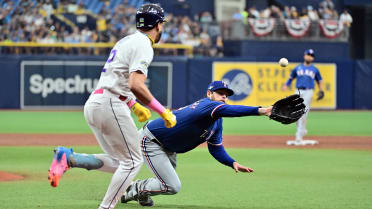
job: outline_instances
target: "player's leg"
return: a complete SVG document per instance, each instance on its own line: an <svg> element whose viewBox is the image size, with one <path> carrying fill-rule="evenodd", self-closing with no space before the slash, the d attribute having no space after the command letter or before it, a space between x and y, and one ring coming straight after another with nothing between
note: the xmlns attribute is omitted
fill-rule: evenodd
<svg viewBox="0 0 372 209"><path fill-rule="evenodd" d="M178 193L181 187L181 183L177 174L175 170L176 164L176 153L170 152L166 152L163 148L153 141L146 137L144 137L142 141L142 151L144 156L144 160L149 169L154 173L155 177L142 180L138 180L133 183L128 189L126 193L122 198L123 203L127 202L131 200L138 200L141 205L142 205L146 204L146 196L152 196L162 194L170 195Z"/></svg>
<svg viewBox="0 0 372 209"><path fill-rule="evenodd" d="M105 170L109 171L114 172L118 166L119 163L117 162L116 168L111 168L114 166L107 162L114 162L110 156L106 154L105 157L97 158L93 155L89 154L74 153L72 148L61 147L57 147L54 151L54 155L52 163L49 170L48 179L53 187L57 187L60 179L65 172L69 169L74 167L83 168L89 170L102 168L104 171L106 167L109 167ZM87 104L84 108L84 115L89 125L102 149L109 148L105 141L100 129L95 127L97 122L91 112L95 112L94 108L99 108L100 102L98 101L92 105L90 100L88 100ZM106 162L106 166L104 166L104 162Z"/></svg>
<svg viewBox="0 0 372 209"><path fill-rule="evenodd" d="M89 170L98 170L106 172L114 173L118 167L119 165L119 161L115 158L112 156L108 154L94 154L76 153L74 152L68 159L70 167L75 168L83 168ZM104 137L98 128L97 128L93 126L89 125L97 140L97 141L102 149L106 153L112 153L115 151L111 150L111 146L105 141Z"/></svg>
<svg viewBox="0 0 372 209"><path fill-rule="evenodd" d="M94 155L94 157L102 161L103 165L100 170L111 172L114 172L112 179L105 196L99 208L114 208L123 191L130 185L130 183L138 172L142 163L142 158L138 136L137 129L131 116L129 108L123 102L116 98L110 98L100 95L95 96L93 95L84 107L84 114L86 119L93 132L96 136L97 140L105 154L101 155Z"/></svg>
<svg viewBox="0 0 372 209"><path fill-rule="evenodd" d="M72 167L77 167L89 169L97 169L102 167L102 161L95 158L94 156L74 153L71 147L70 149L63 147L58 147L53 151L55 152L53 160L49 170L48 178L52 186L58 186L59 180L62 176L68 169ZM91 96L84 107L84 115L87 122L96 137L102 148L109 146L101 145L105 143L102 135L99 128L96 128L97 124L100 124L99 117L95 113L99 111L103 102L102 97L95 96Z"/></svg>
<svg viewBox="0 0 372 209"><path fill-rule="evenodd" d="M119 161L115 158L110 155L106 154L94 154L76 153L71 150L71 154L68 155L67 159L67 163L70 168L83 168L89 170L98 170L106 172L114 173L119 165ZM107 153L113 153L111 146L107 144L100 130L94 126L88 124L94 134L97 141L102 149ZM63 148L66 149L68 148Z"/></svg>
<svg viewBox="0 0 372 209"><path fill-rule="evenodd" d="M142 140L142 149L144 157L144 160L149 169L154 173L155 177L151 178L141 181L136 181L135 186L139 194L144 195L148 194L152 196L162 194L170 194L170 195L178 193L181 187L181 183L177 173L175 169L176 167L176 153L164 151L164 149L156 143L146 138Z"/></svg>
<svg viewBox="0 0 372 209"><path fill-rule="evenodd" d="M313 90L305 90L301 91L301 96L304 100L304 103L306 107L307 112L297 121L296 126L297 124L296 140L303 140L303 138L307 133L306 127L307 117L310 110L311 102L312 102Z"/></svg>
<svg viewBox="0 0 372 209"><path fill-rule="evenodd" d="M102 147L103 151L119 162L119 165L115 171L103 200L99 208L114 208L121 195L130 184L139 171L143 161L140 146L140 142L135 124L131 116L129 108L121 101L117 99L110 99L108 103L105 106L103 113L100 118L101 118L102 122L99 127L101 127L104 140L108 147ZM96 157L105 157L96 155Z"/></svg>

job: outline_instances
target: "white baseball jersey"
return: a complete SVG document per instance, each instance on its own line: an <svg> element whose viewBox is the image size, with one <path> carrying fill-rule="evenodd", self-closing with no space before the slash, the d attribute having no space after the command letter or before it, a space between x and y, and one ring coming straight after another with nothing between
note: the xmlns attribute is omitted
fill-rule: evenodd
<svg viewBox="0 0 372 209"><path fill-rule="evenodd" d="M95 90L89 98L84 107L84 115L87 122L94 134L101 148L105 154L95 155L105 164L100 170L114 173L112 179L105 195L100 205L99 209L113 209L121 196L130 184L139 171L143 161L140 146L140 142L136 126L132 117L131 112L126 102L135 97L129 88L129 76L131 72L140 71L147 76L147 69L153 58L154 52L152 46L152 42L148 36L138 31L137 32L124 38L117 42L111 51L108 59L102 71L99 82ZM123 102L119 95L127 97L127 100Z"/></svg>
<svg viewBox="0 0 372 209"><path fill-rule="evenodd" d="M125 37L118 41L115 45L111 51L108 59L102 71L99 82L96 89L107 89L116 94L122 95L131 98L135 98L129 88L128 82L130 73L136 71L140 71L147 76L148 67L152 61L154 53L151 41L147 35L138 31L131 35Z"/></svg>

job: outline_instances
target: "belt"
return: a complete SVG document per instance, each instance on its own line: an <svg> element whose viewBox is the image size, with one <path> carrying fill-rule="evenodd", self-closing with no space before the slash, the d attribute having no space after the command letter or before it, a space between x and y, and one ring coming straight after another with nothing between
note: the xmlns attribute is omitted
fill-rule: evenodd
<svg viewBox="0 0 372 209"><path fill-rule="evenodd" d="M161 147L163 147L163 146L156 138L151 140L151 141L155 143Z"/></svg>
<svg viewBox="0 0 372 209"><path fill-rule="evenodd" d="M301 87L297 87L297 89L302 90L313 89L311 88Z"/></svg>
<svg viewBox="0 0 372 209"><path fill-rule="evenodd" d="M163 146L159 140L153 135L147 127L147 125L146 123L143 127L144 134L153 142L157 144L162 147L163 147Z"/></svg>
<svg viewBox="0 0 372 209"><path fill-rule="evenodd" d="M102 89L98 89L93 92L93 94L103 94L104 93L104 89L100 88ZM128 98L125 96L119 95L119 97L118 98L122 101L124 101Z"/></svg>

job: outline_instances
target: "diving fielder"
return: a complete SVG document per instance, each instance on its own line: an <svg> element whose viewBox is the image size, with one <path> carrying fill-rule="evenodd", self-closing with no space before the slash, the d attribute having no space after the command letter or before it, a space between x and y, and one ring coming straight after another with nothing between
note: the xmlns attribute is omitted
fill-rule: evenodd
<svg viewBox="0 0 372 209"><path fill-rule="evenodd" d="M207 98L202 99L192 104L174 111L174 113L177 117L177 125L172 128L166 128L163 122L160 118L150 122L139 130L139 137L137 140L142 142L141 149L147 165L156 177L143 180L138 180L132 183L120 200L124 203L133 200L138 201L141 206L152 206L154 203L150 196L162 194L175 194L180 190L181 184L180 180L175 170L177 162L176 157L178 153L185 153L195 148L202 143L207 142L209 151L212 156L221 163L232 168L237 172L253 172L253 169L241 165L229 156L226 152L222 144L222 117L236 117L254 115L266 115L270 117L272 106L265 108L236 105L229 105L225 104L227 97L233 95L233 90L229 89L228 85L221 81L214 81L209 86L207 92ZM70 167L76 167L88 169L115 169L118 165L98 154L91 155L69 152L69 156L67 156L67 162ZM67 148L60 147L58 148L67 150Z"/></svg>
<svg viewBox="0 0 372 209"><path fill-rule="evenodd" d="M312 63L315 57L314 49L307 49L304 53L304 63L297 66L290 72L290 77L287 81L282 88L285 91L290 86L293 79L296 79L296 87L295 94L299 94L304 100L304 104L306 105L307 112L298 120L296 124L297 126L296 139L287 141L287 145L313 145L319 142L315 140L304 140L303 138L307 133L306 125L307 119L311 104L315 86L314 81L318 84L319 90L318 95L320 92L323 96L318 96L318 100L322 99L324 96L322 76L321 75L318 68L315 67Z"/></svg>
<svg viewBox="0 0 372 209"><path fill-rule="evenodd" d="M265 108L236 105L229 105L225 104L227 97L233 95L234 91L229 88L227 84L221 81L215 81L209 84L207 92L207 98L202 99L192 104L174 111L177 118L177 125L171 129L167 129L159 118L150 122L141 129L139 133L142 143L142 151L146 164L155 176L148 179L135 181L127 190L121 201L125 203L132 200L136 200L143 206L151 206L154 204L150 196L165 194L171 195L177 193L181 187L181 183L175 169L177 162L176 157L178 153L184 153L190 151L205 142L207 142L209 151L212 156L221 163L232 168L237 172L253 172L253 169L241 165L229 156L224 149L222 142L222 117L237 117L255 115L265 115L269 116L271 114L272 106Z"/></svg>
<svg viewBox="0 0 372 209"><path fill-rule="evenodd" d="M161 36L163 25L165 21L163 9L159 5L153 4L145 4L136 12L136 22L137 32L124 38L117 42L111 51L110 55L102 71L98 85L87 101L84 107L84 115L98 142L105 154L91 155L86 159L88 162L88 169L98 169L105 171L114 173L112 179L105 196L99 207L101 209L110 209L114 208L118 200L130 184L140 169L143 161L140 147L140 143L138 133L130 111L131 109L138 117L139 121L143 122L150 118L150 111L146 108L136 102L136 98L153 110L161 115L166 127L170 128L176 125L176 116L169 110L164 108L153 96L145 84L148 71L148 67L152 61L154 52L152 46L159 41ZM76 156L72 161L70 158L73 153L72 149L67 149L63 147L58 147L55 151L54 159L49 170L49 180L52 186L56 187L63 173L72 167L72 163L79 164L79 157L83 158L85 156Z"/></svg>

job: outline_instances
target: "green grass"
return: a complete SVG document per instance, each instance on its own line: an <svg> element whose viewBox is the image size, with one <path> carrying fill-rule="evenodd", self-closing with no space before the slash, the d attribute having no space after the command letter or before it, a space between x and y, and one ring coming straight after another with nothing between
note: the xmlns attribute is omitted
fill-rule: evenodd
<svg viewBox="0 0 372 209"><path fill-rule="evenodd" d="M180 193L173 196L157 196L153 198L156 204L154 208L191 209L211 209L234 208L265 209L316 209L320 208L355 209L363 209L372 208L372 152L368 151L335 150L279 149L228 149L229 153L242 164L254 168L255 172L251 174L241 173L235 174L233 170L220 164L211 157L206 149L199 148L186 154L178 155L178 164L177 171L183 184ZM53 209L71 208L76 209L86 209L96 208L103 197L111 178L111 174L95 171L90 171L74 168L67 172L62 179L59 187L55 188L50 187L47 180L47 170L51 161L53 147L0 147L0 169L26 175L27 179L22 181L8 182L0 182L0 200L2 209L30 209L34 208ZM75 147L75 151L90 153L102 152L98 147ZM134 202L127 204L118 204L117 208L143 208ZM145 166L137 177L142 178L152 176Z"/></svg>
<svg viewBox="0 0 372 209"><path fill-rule="evenodd" d="M0 111L0 133L67 133L92 133L84 118L84 113L80 111L17 111ZM136 120L135 121L138 127L146 123L140 123ZM153 120L156 116L153 112L152 116Z"/></svg>
<svg viewBox="0 0 372 209"><path fill-rule="evenodd" d="M77 111L65 112L61 111L57 112L27 111L0 111L0 133L92 133L86 123L82 111ZM372 111L350 112L329 111L309 112L308 123L308 135L347 136L372 136ZM251 117L231 118L224 118L224 134L235 135L293 135L296 128L295 124L288 125L286 126L270 120L266 117L262 117L250 116ZM152 113L152 119L158 117L156 113ZM145 123L140 124L135 120L139 128Z"/></svg>
<svg viewBox="0 0 372 209"><path fill-rule="evenodd" d="M335 136L372 136L372 111L362 111L358 112L354 111L350 112L330 111L313 111L309 113L307 125L308 133L310 135ZM271 121L266 117L244 117L240 118L224 118L224 134L237 135L294 135L296 128L296 124L284 125Z"/></svg>
<svg viewBox="0 0 372 209"><path fill-rule="evenodd" d="M220 164L210 156L206 149L199 148L179 156L177 170L182 182L182 188L179 194L172 196L155 196L155 208L180 209L211 209L234 208L265 209L372 209L372 151L296 149L227 149L230 155L239 162L256 170L251 174L240 173L235 174L232 169ZM77 209L97 208L105 193L112 174L78 169L72 169L65 174L58 188L51 188L47 180L47 171L51 162L53 147L0 147L0 170L12 172L26 176L26 180L9 182L0 182L0 209L62 209L66 208ZM31 111L0 111L0 133L91 133L81 111L53 112ZM309 135L372 136L372 112L356 112L321 111L310 113L308 123ZM293 135L295 131L295 124L284 126L265 117L246 117L242 118L224 118L224 134L247 135ZM100 153L100 148L95 146L75 146L75 152ZM118 204L117 208L142 208L135 202L127 204ZM149 177L153 175L144 166L137 178ZM153 113L153 118L158 116ZM137 123L138 128L142 125Z"/></svg>

